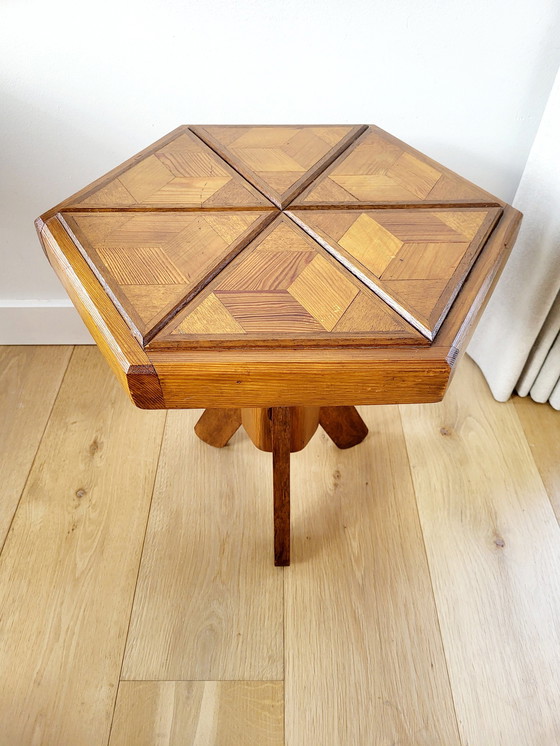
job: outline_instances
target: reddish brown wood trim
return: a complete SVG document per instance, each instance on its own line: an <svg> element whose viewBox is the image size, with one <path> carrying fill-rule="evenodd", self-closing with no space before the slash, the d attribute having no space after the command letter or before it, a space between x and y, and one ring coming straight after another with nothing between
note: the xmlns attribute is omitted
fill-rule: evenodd
<svg viewBox="0 0 560 746"><path fill-rule="evenodd" d="M339 449L347 449L355 446L362 442L368 434L368 428L354 406L347 406L343 407L320 407L319 422L321 426Z"/></svg>
<svg viewBox="0 0 560 746"><path fill-rule="evenodd" d="M272 447L273 465L274 535L274 562L276 566L288 566L290 562L290 447L291 417L292 413L289 407L273 407L271 412Z"/></svg>
<svg viewBox="0 0 560 746"><path fill-rule="evenodd" d="M434 345L464 351L478 320L504 267L517 236L523 215L513 207L506 206L499 221L495 227L463 285L461 292L453 304L434 341Z"/></svg>

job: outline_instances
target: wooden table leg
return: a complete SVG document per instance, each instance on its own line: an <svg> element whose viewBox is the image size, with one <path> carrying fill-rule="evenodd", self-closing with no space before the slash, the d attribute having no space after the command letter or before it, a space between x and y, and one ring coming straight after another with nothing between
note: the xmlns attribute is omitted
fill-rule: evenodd
<svg viewBox="0 0 560 746"><path fill-rule="evenodd" d="M369 432L367 427L355 408L351 406L335 407L283 407L236 409L207 409L195 425L195 433L205 442L216 447L224 447L242 423L253 442L260 450L272 451L273 461L274 548L275 566L286 566L290 564L290 453L303 449L320 424L337 446L342 449L349 448L361 442Z"/></svg>
<svg viewBox="0 0 560 746"><path fill-rule="evenodd" d="M321 407L319 417L319 423L333 441L338 448L343 449L350 448L362 442L368 434L368 428L354 406L340 406L338 407Z"/></svg>
<svg viewBox="0 0 560 746"><path fill-rule="evenodd" d="M218 448L224 447L240 426L241 424L241 409L213 409L206 409L195 425L194 429L197 436L206 443Z"/></svg>
<svg viewBox="0 0 560 746"><path fill-rule="evenodd" d="M290 564L290 449L292 413L290 407L275 407L271 410L273 470L274 510L274 554L276 566L286 566Z"/></svg>

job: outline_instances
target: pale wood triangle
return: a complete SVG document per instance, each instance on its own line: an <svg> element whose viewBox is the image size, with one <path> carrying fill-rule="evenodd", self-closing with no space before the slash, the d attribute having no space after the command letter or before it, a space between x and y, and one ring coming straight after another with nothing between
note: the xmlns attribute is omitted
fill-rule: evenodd
<svg viewBox="0 0 560 746"><path fill-rule="evenodd" d="M282 346L284 339L286 345L388 344L396 339L405 344L423 344L423 338L398 314L338 263L315 241L286 216L280 216L249 245L151 341L150 347L181 346L203 347L217 344L234 346L251 344Z"/></svg>
<svg viewBox="0 0 560 746"><path fill-rule="evenodd" d="M358 136L365 127L343 126L287 126L206 126L192 127L192 130L279 207L284 207L301 191Z"/></svg>
<svg viewBox="0 0 560 746"><path fill-rule="evenodd" d="M235 256L272 217L270 212L242 211L222 213L196 212L178 213L148 212L120 214L111 212L67 213L62 218L84 256L141 342L145 344L168 318L198 293L213 276Z"/></svg>

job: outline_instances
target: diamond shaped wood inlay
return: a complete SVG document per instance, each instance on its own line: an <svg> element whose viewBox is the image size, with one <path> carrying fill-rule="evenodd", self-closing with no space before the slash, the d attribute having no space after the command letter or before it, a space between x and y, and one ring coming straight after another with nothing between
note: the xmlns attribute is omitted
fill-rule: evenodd
<svg viewBox="0 0 560 746"><path fill-rule="evenodd" d="M235 256L272 217L270 212L241 211L224 213L130 212L109 212L65 213L63 219L84 256L142 343L146 343L166 319L201 289L231 258Z"/></svg>
<svg viewBox="0 0 560 746"><path fill-rule="evenodd" d="M433 339L460 287L501 212L498 208L447 208L438 210L418 209L336 210L295 210L291 213L296 221L330 253L427 337Z"/></svg>
<svg viewBox="0 0 560 746"><path fill-rule="evenodd" d="M293 202L292 206L359 205L434 203L438 204L443 202L499 204L496 198L376 127L369 127L328 169Z"/></svg>
<svg viewBox="0 0 560 746"><path fill-rule="evenodd" d="M92 208L130 208L134 207L155 208L209 209L226 208L237 209L273 207L267 198L219 157L199 138L187 129L165 144L150 152L117 176L109 179L67 207Z"/></svg>
<svg viewBox="0 0 560 746"><path fill-rule="evenodd" d="M138 341L146 348L307 347L427 346L434 338L499 217L503 203L378 128L348 125L182 126L44 216L45 221L56 215Z"/></svg>
<svg viewBox="0 0 560 746"><path fill-rule="evenodd" d="M216 126L194 127L193 130L251 182L261 189L278 207L285 207L323 169L347 147L365 128L352 126L309 126L287 125L283 126Z"/></svg>
<svg viewBox="0 0 560 746"><path fill-rule="evenodd" d="M152 342L149 346L203 346L220 342L234 346L240 344L274 345L293 344L294 338L305 344L330 345L342 343L349 339L365 340L369 343L388 344L396 340L404 344L425 344L421 335L383 302L378 296L346 270L315 241L287 217L282 216L266 229L195 298L173 320Z"/></svg>

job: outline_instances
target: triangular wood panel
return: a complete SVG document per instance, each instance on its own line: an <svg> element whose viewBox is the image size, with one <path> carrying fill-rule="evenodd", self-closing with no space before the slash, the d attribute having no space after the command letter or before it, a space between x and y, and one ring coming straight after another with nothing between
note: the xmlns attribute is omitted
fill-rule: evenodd
<svg viewBox="0 0 560 746"><path fill-rule="evenodd" d="M117 208L174 209L264 209L274 207L261 193L219 157L200 139L186 128L172 140L123 169L119 175L109 179L73 203L66 205L65 209L113 209Z"/></svg>
<svg viewBox="0 0 560 746"><path fill-rule="evenodd" d="M392 344L425 344L426 340L397 313L386 305L379 297L349 272L315 241L286 216L280 216L246 248L151 341L150 347L190 346L194 347L264 345L281 346Z"/></svg>
<svg viewBox="0 0 560 746"><path fill-rule="evenodd" d="M366 126L311 126L288 125L282 126L202 126L190 128L197 134L279 207L284 207L300 192L364 130Z"/></svg>
<svg viewBox="0 0 560 746"><path fill-rule="evenodd" d="M169 318L203 288L273 217L271 212L244 211L219 213L207 212L130 212L126 213L106 212L64 213L61 217L83 255L141 343L145 344Z"/></svg>
<svg viewBox="0 0 560 746"><path fill-rule="evenodd" d="M290 213L302 228L318 241L332 255L428 338L433 339L501 212L500 208L401 209L356 210L295 210Z"/></svg>
<svg viewBox="0 0 560 746"><path fill-rule="evenodd" d="M501 201L473 184L376 127L371 126L351 145L301 194L293 201L292 208L300 206L372 206L397 203L404 204L471 204L500 205Z"/></svg>

